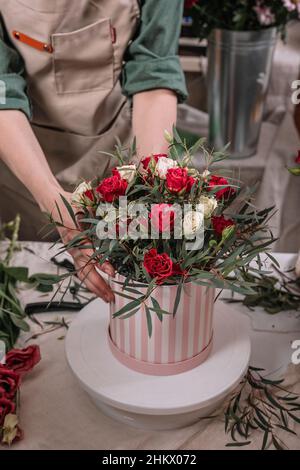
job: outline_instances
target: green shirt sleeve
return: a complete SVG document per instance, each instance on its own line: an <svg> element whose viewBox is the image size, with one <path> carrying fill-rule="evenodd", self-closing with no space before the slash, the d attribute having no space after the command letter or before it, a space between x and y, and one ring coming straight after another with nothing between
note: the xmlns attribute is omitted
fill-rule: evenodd
<svg viewBox="0 0 300 470"><path fill-rule="evenodd" d="M22 58L14 48L10 46L0 17L0 110L13 109L23 111L30 120L31 116L31 109L29 100L26 94L26 82L24 78L24 68Z"/></svg>
<svg viewBox="0 0 300 470"><path fill-rule="evenodd" d="M177 95L180 102L184 101L187 97L187 91L184 76L177 53L182 20L184 0L141 0L141 22L137 36L129 46L125 60L126 62L123 68L122 82L123 92L126 96L130 97L139 92L153 89L164 88L173 90Z"/></svg>

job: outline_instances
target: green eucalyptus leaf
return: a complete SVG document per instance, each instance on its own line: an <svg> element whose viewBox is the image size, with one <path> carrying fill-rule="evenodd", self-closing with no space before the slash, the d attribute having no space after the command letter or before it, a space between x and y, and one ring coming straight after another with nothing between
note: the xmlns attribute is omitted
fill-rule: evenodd
<svg viewBox="0 0 300 470"><path fill-rule="evenodd" d="M152 336L152 321L150 309L145 305L145 312L147 320L147 324L148 332L150 339Z"/></svg>
<svg viewBox="0 0 300 470"><path fill-rule="evenodd" d="M4 267L4 272L6 273L11 277L18 281L23 282L27 282L28 280L28 268L24 267Z"/></svg>

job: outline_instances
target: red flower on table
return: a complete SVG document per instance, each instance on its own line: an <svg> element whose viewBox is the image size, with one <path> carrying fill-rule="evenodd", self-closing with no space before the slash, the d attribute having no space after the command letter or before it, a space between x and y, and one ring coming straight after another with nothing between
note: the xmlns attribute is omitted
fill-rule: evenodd
<svg viewBox="0 0 300 470"><path fill-rule="evenodd" d="M223 231L227 228L235 225L234 221L230 219L226 219L223 215L221 216L213 216L212 219L212 225L214 230L217 235L222 236Z"/></svg>
<svg viewBox="0 0 300 470"><path fill-rule="evenodd" d="M163 204L152 204L151 209L150 218L154 228L161 233L168 228L173 229L174 227L174 220L175 214L173 210L171 210L172 204L161 203Z"/></svg>
<svg viewBox="0 0 300 470"><path fill-rule="evenodd" d="M13 349L8 352L6 356L6 367L7 367L17 373L21 376L27 372L31 371L34 367L41 359L40 351L39 346L35 345L31 345L24 349Z"/></svg>
<svg viewBox="0 0 300 470"><path fill-rule="evenodd" d="M170 257L166 253L158 254L157 250L153 248L149 250L149 252L144 255L144 260L143 264L145 268L149 275L153 278L157 278L157 284L161 284L166 279L173 275L173 263Z"/></svg>
<svg viewBox="0 0 300 470"><path fill-rule="evenodd" d="M298 164L300 164L300 150L298 150L298 154L296 158L295 157L295 162Z"/></svg>
<svg viewBox="0 0 300 470"><path fill-rule="evenodd" d="M6 416L7 415L11 413L15 413L16 407L15 403L8 398L4 396L2 398L0 395L0 428L3 424Z"/></svg>
<svg viewBox="0 0 300 470"><path fill-rule="evenodd" d="M196 181L193 177L189 176L185 168L171 168L167 171L166 180L166 186L169 191L173 193L181 193L185 191L190 192L192 187Z"/></svg>
<svg viewBox="0 0 300 470"><path fill-rule="evenodd" d="M219 189L215 194L215 195L218 200L226 198L227 199L232 196L236 193L235 189L231 187L227 179L223 177L212 175L208 184L208 191L214 190L213 189L217 186L227 186Z"/></svg>
<svg viewBox="0 0 300 470"><path fill-rule="evenodd" d="M102 197L106 202L112 202L120 196L124 196L128 185L127 181L121 178L118 172L109 177L104 179L99 185L96 190Z"/></svg>
<svg viewBox="0 0 300 470"><path fill-rule="evenodd" d="M0 365L0 397L5 397L9 399L15 398L14 397L20 384L20 375L7 367L3 365Z"/></svg>
<svg viewBox="0 0 300 470"><path fill-rule="evenodd" d="M158 160L158 159L162 157L168 158L167 157L169 156L166 154L163 153L159 154L154 154L150 156L145 157L141 162L143 166L144 170L150 171L149 170L149 168L148 168L151 161L152 160L154 160L156 164Z"/></svg>

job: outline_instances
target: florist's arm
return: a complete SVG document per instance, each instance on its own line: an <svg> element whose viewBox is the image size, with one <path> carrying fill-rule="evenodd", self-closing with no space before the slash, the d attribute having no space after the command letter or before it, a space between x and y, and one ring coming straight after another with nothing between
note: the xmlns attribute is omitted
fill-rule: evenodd
<svg viewBox="0 0 300 470"><path fill-rule="evenodd" d="M177 96L173 91L166 89L158 89L138 93L133 96L133 135L136 135L139 153L141 156L153 153L166 153L168 144L164 137L164 129L171 133L173 125L177 122Z"/></svg>
<svg viewBox="0 0 300 470"><path fill-rule="evenodd" d="M42 210L52 214L55 219L60 220L55 212L55 200L60 208L67 229L60 229L60 235L63 241L67 242L76 235L76 229L60 197L63 193L68 200L71 195L66 193L55 178L50 169L44 154L33 132L28 119L31 115L30 104L26 92L26 82L24 78L24 65L20 56L10 44L0 16L0 80L5 83L5 103L0 102L0 157L15 175L30 192L37 202ZM90 290L107 301L113 300L113 294L106 282L96 271L94 266L87 265L91 252L75 249L71 252L79 276ZM112 269L108 263L101 269L112 275Z"/></svg>
<svg viewBox="0 0 300 470"><path fill-rule="evenodd" d="M0 157L15 175L25 186L30 191L42 210L52 214L55 219L59 221L59 217L56 211L55 200L60 209L66 228L59 228L61 239L66 243L70 241L76 234L76 228L60 196L62 194L70 201L70 194L66 193L55 178L50 169L43 152L33 132L25 114L17 110L0 110ZM87 264L92 254L91 250L85 250L73 249L70 252L74 259L75 266L78 271L78 275L84 282L88 289L108 302L113 300L114 296L111 290L105 281L97 272L94 265ZM105 273L113 275L112 267L107 263L100 267ZM15 142L18 142L18 148L16 152Z"/></svg>
<svg viewBox="0 0 300 470"><path fill-rule="evenodd" d="M177 101L183 101L187 96L184 76L177 53L182 19L184 0L141 0L141 22L136 36L127 50L126 62L123 72L123 91L128 97L133 99L133 133L136 137L139 156L141 157L151 153L160 153L167 151L167 144L164 138L164 130L171 132L172 126L176 124L177 112Z"/></svg>

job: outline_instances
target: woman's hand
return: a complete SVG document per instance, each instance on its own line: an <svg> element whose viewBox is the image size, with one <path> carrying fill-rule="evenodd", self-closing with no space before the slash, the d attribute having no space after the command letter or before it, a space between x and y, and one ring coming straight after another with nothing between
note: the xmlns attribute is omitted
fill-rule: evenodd
<svg viewBox="0 0 300 470"><path fill-rule="evenodd" d="M73 258L76 271L79 278L90 291L108 303L114 301L114 295L109 285L108 284L98 271L99 270L110 276L114 277L114 270L110 263L106 262L101 265L97 264L95 261L91 261L93 253L92 249L87 249L73 248L68 251ZM65 226L58 229L62 242L66 245L76 236L81 232L74 226L74 223L60 197L60 203L57 197L56 201L59 207ZM56 205L55 208L51 212L53 219L57 221L61 219L57 212ZM72 194L63 192L63 195L70 203Z"/></svg>

